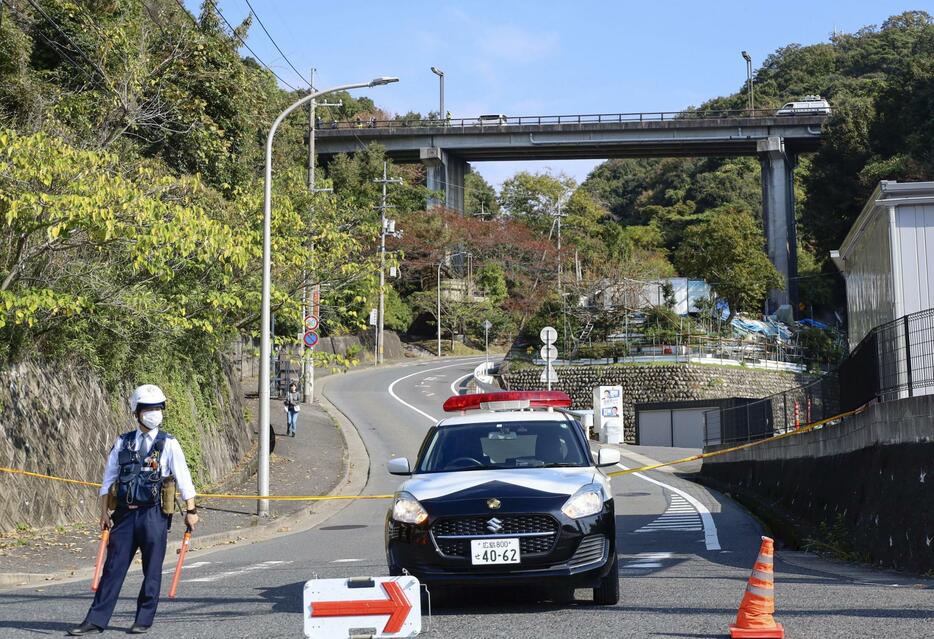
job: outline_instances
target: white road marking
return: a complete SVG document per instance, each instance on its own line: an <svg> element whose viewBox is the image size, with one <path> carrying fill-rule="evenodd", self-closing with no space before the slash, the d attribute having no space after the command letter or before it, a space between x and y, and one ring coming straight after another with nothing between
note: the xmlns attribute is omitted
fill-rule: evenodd
<svg viewBox="0 0 934 639"><path fill-rule="evenodd" d="M459 395L460 393L457 387L460 383L460 382L473 376L473 373L469 373L465 375L456 379L451 383L450 388L453 395Z"/></svg>
<svg viewBox="0 0 934 639"><path fill-rule="evenodd" d="M417 375L462 365L466 362L462 361L457 363L443 366L427 370L418 371L414 373L398 378L391 383L387 389L389 394L400 403L428 419L433 422L438 422L437 418L425 412L402 399L394 392L395 385L401 381Z"/></svg>
<svg viewBox="0 0 934 639"><path fill-rule="evenodd" d="M353 558L349 558L347 559L339 559L331 561L330 563L344 563L359 562L364 561L363 559Z"/></svg>
<svg viewBox="0 0 934 639"><path fill-rule="evenodd" d="M634 476L669 490L674 494L672 498L679 496L691 505L700 516L705 538L705 545L707 550L721 550L717 529L710 511L698 500L686 492L673 486L649 477L642 473L633 473ZM629 468L620 463L618 466L624 470L630 470Z"/></svg>
<svg viewBox="0 0 934 639"><path fill-rule="evenodd" d="M187 571L205 566L212 563L208 561L200 561L189 564L185 564L183 570ZM162 574L170 574L174 573L174 568L172 569L163 571Z"/></svg>
<svg viewBox="0 0 934 639"><path fill-rule="evenodd" d="M268 561L258 564L251 565L237 570L228 571L205 577L185 580L190 583L200 583L217 581L229 577L236 576L256 571L269 569L277 567L281 565L294 563L291 561Z"/></svg>
<svg viewBox="0 0 934 639"><path fill-rule="evenodd" d="M657 553L641 553L633 557L632 561L630 561L621 566L621 570L644 570L664 567L663 566L662 560L672 559L673 554L669 552L661 552Z"/></svg>

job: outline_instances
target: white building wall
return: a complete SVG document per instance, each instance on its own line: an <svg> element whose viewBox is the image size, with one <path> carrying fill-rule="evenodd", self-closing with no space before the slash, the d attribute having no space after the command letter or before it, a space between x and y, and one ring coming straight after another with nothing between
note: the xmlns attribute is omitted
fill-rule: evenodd
<svg viewBox="0 0 934 639"><path fill-rule="evenodd" d="M895 238L897 243L900 268L895 269L895 276L898 280L896 288L901 290L901 316L934 307L934 204L895 206Z"/></svg>
<svg viewBox="0 0 934 639"><path fill-rule="evenodd" d="M854 348L870 330L879 325L895 319L892 261L892 245L888 228L889 222L887 215L876 215L867 222L861 234L846 257L846 281L849 328L848 338L850 349Z"/></svg>

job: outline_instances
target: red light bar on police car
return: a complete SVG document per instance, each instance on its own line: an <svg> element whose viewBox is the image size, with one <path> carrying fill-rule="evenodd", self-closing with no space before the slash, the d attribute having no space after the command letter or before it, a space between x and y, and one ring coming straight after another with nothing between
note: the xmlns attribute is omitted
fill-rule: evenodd
<svg viewBox="0 0 934 639"><path fill-rule="evenodd" d="M443 411L448 412L456 412L476 409L491 410L517 410L536 407L569 408L571 404L571 399L566 393L559 391L503 391L505 392L485 393L451 396L443 403Z"/></svg>

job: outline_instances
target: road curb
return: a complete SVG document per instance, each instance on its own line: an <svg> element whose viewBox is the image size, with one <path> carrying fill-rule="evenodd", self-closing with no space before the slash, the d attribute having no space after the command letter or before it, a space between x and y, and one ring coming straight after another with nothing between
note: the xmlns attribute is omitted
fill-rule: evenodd
<svg viewBox="0 0 934 639"><path fill-rule="evenodd" d="M192 537L190 551L203 555L237 544L257 542L306 531L322 523L348 506L353 500L318 501L311 507L290 515L251 527ZM324 397L322 393L318 400L331 420L340 431L344 442L343 459L343 475L327 496L355 496L361 494L366 485L369 475L369 457L364 444L356 428L349 419ZM93 568L47 573L0 573L0 589L12 589L52 583L61 584L88 579L93 576ZM176 554L169 549L163 566L171 568L176 561ZM332 375L319 381L322 391ZM130 571L138 571L140 567L133 565Z"/></svg>

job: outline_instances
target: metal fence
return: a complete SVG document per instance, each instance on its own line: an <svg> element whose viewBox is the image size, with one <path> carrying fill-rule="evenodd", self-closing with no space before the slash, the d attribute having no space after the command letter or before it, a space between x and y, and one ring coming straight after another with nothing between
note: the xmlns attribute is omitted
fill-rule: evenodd
<svg viewBox="0 0 934 639"><path fill-rule="evenodd" d="M934 308L908 315L873 329L835 370L810 383L768 397L705 413L705 446L718 446L766 438L857 408L871 401L887 401L934 393Z"/></svg>
<svg viewBox="0 0 934 639"><path fill-rule="evenodd" d="M727 110L694 110L604 114L550 115L516 116L480 116L464 118L432 119L405 119L381 120L374 118L363 118L349 121L323 120L316 121L316 128L323 132L334 129L398 129L421 128L476 128L493 130L518 126L620 124L624 123L665 122L680 120L712 120L750 118L776 118L776 109L753 109ZM820 113L801 113L796 115L822 116Z"/></svg>

